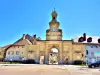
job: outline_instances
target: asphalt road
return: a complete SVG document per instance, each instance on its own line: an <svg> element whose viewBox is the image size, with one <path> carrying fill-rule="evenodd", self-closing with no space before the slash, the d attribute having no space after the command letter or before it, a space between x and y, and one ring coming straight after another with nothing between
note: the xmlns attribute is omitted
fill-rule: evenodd
<svg viewBox="0 0 100 75"><path fill-rule="evenodd" d="M31 66L0 66L0 75L71 75L69 71L63 66L59 65L60 66L56 65L33 65Z"/></svg>

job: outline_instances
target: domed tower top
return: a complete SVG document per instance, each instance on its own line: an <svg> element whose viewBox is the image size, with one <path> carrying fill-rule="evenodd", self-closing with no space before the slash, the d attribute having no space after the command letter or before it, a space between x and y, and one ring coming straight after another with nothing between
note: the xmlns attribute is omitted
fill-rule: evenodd
<svg viewBox="0 0 100 75"><path fill-rule="evenodd" d="M55 41L59 40L62 40L62 31L63 30L59 29L60 24L57 20L57 12L55 10L51 13L52 19L49 23L49 29L46 30L46 40L57 40Z"/></svg>
<svg viewBox="0 0 100 75"><path fill-rule="evenodd" d="M58 15L56 11L55 12L55 8L54 11L50 14L52 15L52 19L49 23L50 27L53 23L54 26L54 24L58 24L59 26L59 22L57 21L57 17Z"/></svg>
<svg viewBox="0 0 100 75"><path fill-rule="evenodd" d="M52 20L56 20L57 18L57 12L55 10L54 8L54 10L51 15L52 15Z"/></svg>

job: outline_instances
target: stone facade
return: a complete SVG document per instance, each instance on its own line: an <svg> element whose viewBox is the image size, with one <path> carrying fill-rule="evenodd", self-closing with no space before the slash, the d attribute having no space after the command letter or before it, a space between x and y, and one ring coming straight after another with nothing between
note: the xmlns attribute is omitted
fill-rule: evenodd
<svg viewBox="0 0 100 75"><path fill-rule="evenodd" d="M5 55L4 56L5 59L8 60L14 59L19 60L32 59L39 63L44 64L42 63L46 64L50 64L51 60L49 59L54 59L53 61L59 64L62 63L71 63L75 60L82 60L82 54L86 55L85 54L85 44L80 43L76 43L72 41L74 40L62 40L62 33L63 33L61 29L58 28L60 28L60 24L57 20L57 14L55 10L54 11L53 13L52 11L52 19L49 23L49 29L46 30L46 40L41 40L41 39L36 37L36 35L32 36L31 36L27 34L26 35L24 34L21 39L20 39L13 44L6 48L4 52ZM58 50L58 53L54 53L50 50L54 48L55 48ZM55 57L50 57L53 56Z"/></svg>
<svg viewBox="0 0 100 75"><path fill-rule="evenodd" d="M62 62L66 62L66 57L68 60L68 62L71 62L75 60L82 60L82 52L85 56L85 50L84 46L85 48L84 44L81 44L73 43L72 40L67 40L63 41L37 41L37 44L36 45L32 45L18 46L11 46L11 47L7 49L6 53L6 57L4 58L9 57L13 58L12 59L16 57L21 57L27 59L33 59L37 61L38 62L40 61L40 57L43 56L44 56L44 60L43 62L48 64L49 60L49 54L52 48L56 48L58 51L58 59L59 63Z"/></svg>

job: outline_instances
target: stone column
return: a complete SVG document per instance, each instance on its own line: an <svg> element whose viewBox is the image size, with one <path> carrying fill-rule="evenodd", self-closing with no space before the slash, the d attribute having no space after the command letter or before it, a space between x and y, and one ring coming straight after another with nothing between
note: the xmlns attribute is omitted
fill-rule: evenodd
<svg viewBox="0 0 100 75"><path fill-rule="evenodd" d="M61 64L63 60L63 53L62 55L63 51L62 48L63 50L62 43L60 43L59 46L59 64Z"/></svg>
<svg viewBox="0 0 100 75"><path fill-rule="evenodd" d="M48 56L49 55L48 50L48 46L49 45L45 44L45 60L44 60L46 65L47 64L49 63Z"/></svg>
<svg viewBox="0 0 100 75"><path fill-rule="evenodd" d="M36 63L39 63L40 59L40 55L39 51L40 49L40 45L36 45L38 46L35 46L36 54Z"/></svg>
<svg viewBox="0 0 100 75"><path fill-rule="evenodd" d="M73 60L73 49L72 45L69 45L69 54L68 52L69 56L69 63L71 64Z"/></svg>
<svg viewBox="0 0 100 75"><path fill-rule="evenodd" d="M23 53L24 58L22 59L28 59L28 51L29 47L30 46L26 45L25 46L24 55Z"/></svg>

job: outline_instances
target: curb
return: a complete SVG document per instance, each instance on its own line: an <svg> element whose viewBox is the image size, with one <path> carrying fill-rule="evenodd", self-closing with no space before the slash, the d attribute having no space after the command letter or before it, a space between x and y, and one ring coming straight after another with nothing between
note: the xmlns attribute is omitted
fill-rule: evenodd
<svg viewBox="0 0 100 75"><path fill-rule="evenodd" d="M39 64L0 64L0 66L30 66L37 65L41 65Z"/></svg>

